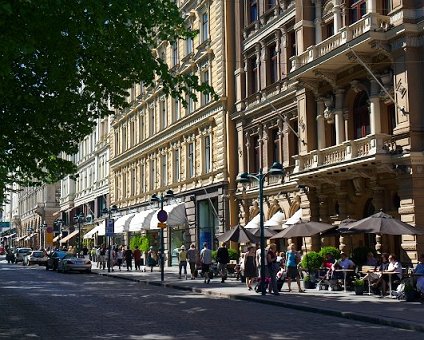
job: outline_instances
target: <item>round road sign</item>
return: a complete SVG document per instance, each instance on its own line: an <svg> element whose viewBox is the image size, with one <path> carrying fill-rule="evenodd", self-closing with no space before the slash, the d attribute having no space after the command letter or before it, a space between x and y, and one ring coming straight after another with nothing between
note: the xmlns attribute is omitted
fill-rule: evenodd
<svg viewBox="0 0 424 340"><path fill-rule="evenodd" d="M167 221L168 216L166 211L164 210L159 210L157 214L157 219L161 222L163 223Z"/></svg>

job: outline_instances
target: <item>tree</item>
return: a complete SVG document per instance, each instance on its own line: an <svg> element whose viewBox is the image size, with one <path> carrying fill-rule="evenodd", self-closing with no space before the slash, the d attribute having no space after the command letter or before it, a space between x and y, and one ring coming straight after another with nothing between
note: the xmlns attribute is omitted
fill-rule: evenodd
<svg viewBox="0 0 424 340"><path fill-rule="evenodd" d="M76 170L74 164L60 155L74 155L78 148L78 142L91 132L95 124L95 119L112 114L111 108L121 110L127 106L126 97L133 84L142 82L146 85L162 86L164 92L185 102L186 95L194 96L194 92L214 93L207 84L201 84L196 76L173 73L154 51L159 41L166 40L172 42L194 36L195 32L188 30L180 13L173 0L78 0L72 1L0 0L0 38L2 45L0 52L0 205L4 200L4 190L14 182L24 186L55 182Z"/></svg>

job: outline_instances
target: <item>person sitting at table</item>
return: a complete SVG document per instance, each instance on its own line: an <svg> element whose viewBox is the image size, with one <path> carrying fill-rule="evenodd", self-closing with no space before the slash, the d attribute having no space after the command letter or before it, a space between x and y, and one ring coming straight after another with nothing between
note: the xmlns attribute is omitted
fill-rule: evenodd
<svg viewBox="0 0 424 340"><path fill-rule="evenodd" d="M339 261L335 262L332 266L332 271L333 273L332 278L337 280L341 280L345 277L342 270L347 270L348 269L352 270L352 271L346 273L346 282L351 281L354 275L353 270L355 267L355 263L350 259L347 257L346 253L342 252L341 251Z"/></svg>
<svg viewBox="0 0 424 340"><path fill-rule="evenodd" d="M402 267L400 263L392 253L388 257L389 263L387 268L388 269L383 271L381 276L378 280L376 284L376 286L380 288L383 296L386 294L387 286L390 281L393 282L402 278ZM395 274L384 274L388 272L397 273ZM391 279L389 275L394 275Z"/></svg>
<svg viewBox="0 0 424 340"><path fill-rule="evenodd" d="M324 278L325 276L325 279L329 279L331 276L333 266L335 262L335 260L332 255L331 253L327 253L323 261L322 266L323 271L321 273Z"/></svg>
<svg viewBox="0 0 424 340"><path fill-rule="evenodd" d="M414 273L417 277L416 285L417 291L423 294L424 294L424 254L421 254L419 258L419 262L413 271L413 275Z"/></svg>
<svg viewBox="0 0 424 340"><path fill-rule="evenodd" d="M372 266L376 267L378 264L378 262L376 258L375 258L373 253L372 252L368 252L367 257L367 259L365 265L368 266Z"/></svg>

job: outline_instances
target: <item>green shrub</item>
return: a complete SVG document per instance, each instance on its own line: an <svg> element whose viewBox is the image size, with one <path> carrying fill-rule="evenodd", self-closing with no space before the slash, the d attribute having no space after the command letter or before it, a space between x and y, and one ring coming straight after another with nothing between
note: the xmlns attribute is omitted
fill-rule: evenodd
<svg viewBox="0 0 424 340"><path fill-rule="evenodd" d="M322 266L323 258L319 253L312 251L304 255L301 262L302 268L306 269L309 272L313 272L317 270Z"/></svg>
<svg viewBox="0 0 424 340"><path fill-rule="evenodd" d="M150 244L150 240L148 236L136 235L132 236L131 236L129 244L130 245L130 249L133 250L138 246L141 251L146 252L149 250Z"/></svg>
<svg viewBox="0 0 424 340"><path fill-rule="evenodd" d="M330 253L334 259L339 259L340 257L340 250L335 247L331 246L325 246L327 247L322 247L319 253L324 259L326 255L326 254Z"/></svg>
<svg viewBox="0 0 424 340"><path fill-rule="evenodd" d="M228 249L229 255L230 260L234 260L238 261L239 257L239 254L237 250L230 248Z"/></svg>

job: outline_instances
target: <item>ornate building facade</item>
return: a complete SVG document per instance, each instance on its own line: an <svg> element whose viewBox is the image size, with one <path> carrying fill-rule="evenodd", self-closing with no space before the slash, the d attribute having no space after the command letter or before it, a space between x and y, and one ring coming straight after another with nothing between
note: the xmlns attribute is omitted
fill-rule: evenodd
<svg viewBox="0 0 424 340"><path fill-rule="evenodd" d="M223 231L225 227L236 220L230 216L229 204L230 170L235 168L235 159L228 150L234 150L234 134L229 133L232 123L227 110L232 107L232 85L233 81L231 61L226 56L233 43L232 26L228 27L226 20L232 23L231 1L187 0L177 2L186 20L187 26L200 32L195 38L173 44L163 41L154 52L166 62L173 71L196 74L201 81L212 85L220 99L214 101L210 96L199 93L196 102L187 97L187 108L179 101L164 95L160 87L144 87L142 83L133 86L129 100L130 108L116 115L112 124L113 134L110 141L111 151L110 167L111 171L110 193L112 203L117 205L121 211L138 212L155 209L149 202L153 194L163 194L168 190L173 190L175 197L170 206L184 206L186 220L180 219L171 226L173 207L168 208L168 226L165 232L165 248L168 253L168 260L172 262L171 250L184 244L207 242L212 247L215 234ZM151 229L148 221L140 229Z"/></svg>
<svg viewBox="0 0 424 340"><path fill-rule="evenodd" d="M423 55L424 50L423 21L423 7L420 2L403 0L292 0L248 0L235 2L236 36L244 37L236 46L236 111L231 115L237 130L239 172L256 172L261 168L265 170L275 161L281 162L287 171L284 180L269 177L265 185L265 193L271 209L284 211L287 218L302 207L303 219L336 223L348 217L360 219L380 210L413 225L424 226L423 172L423 121L421 111L424 106L423 91ZM418 253L424 252L424 238L414 236L366 236L353 236L353 246L370 246L382 251L391 250L405 259L416 261ZM250 221L249 210L258 194L257 184L253 183L246 189L239 188L238 197L242 220ZM325 241L348 250L352 246L342 237ZM318 237L308 239L308 248L318 249L322 241Z"/></svg>

